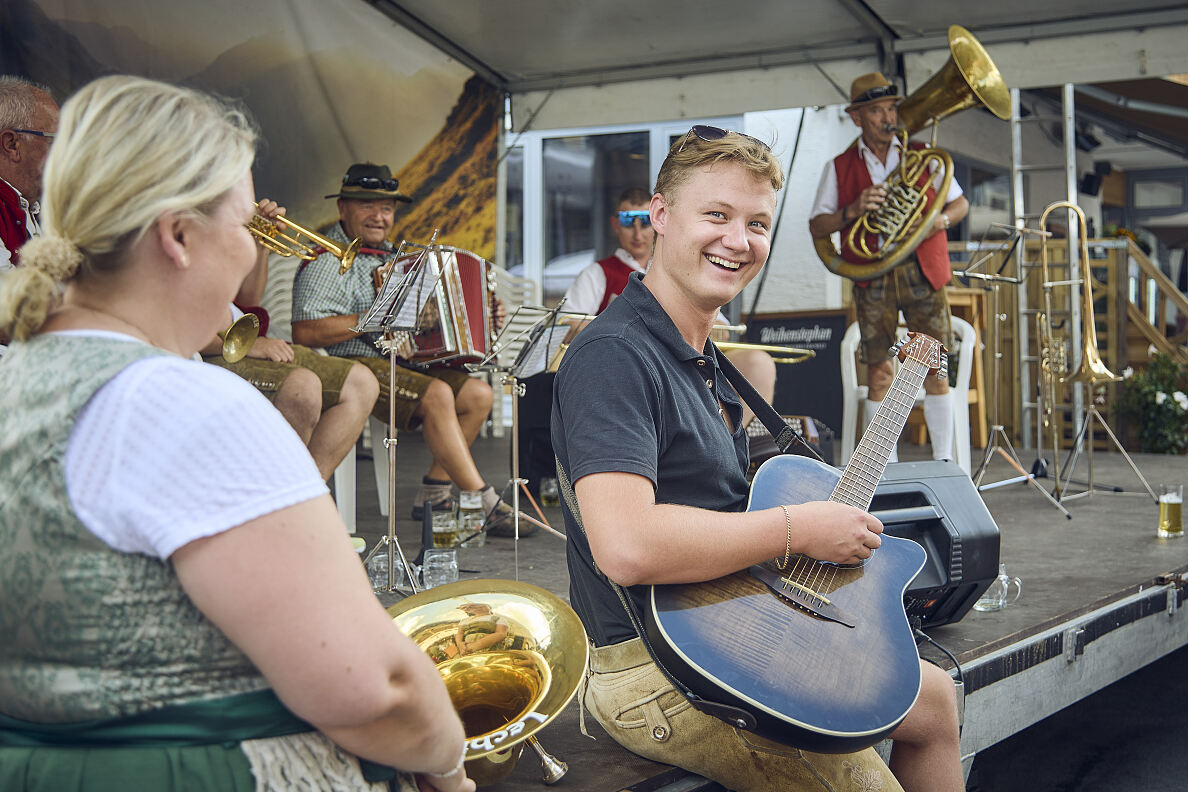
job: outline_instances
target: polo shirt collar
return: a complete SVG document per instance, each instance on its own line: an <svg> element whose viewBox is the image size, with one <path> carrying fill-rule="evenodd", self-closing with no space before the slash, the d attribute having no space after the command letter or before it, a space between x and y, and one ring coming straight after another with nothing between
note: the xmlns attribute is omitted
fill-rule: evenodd
<svg viewBox="0 0 1188 792"><path fill-rule="evenodd" d="M650 291L642 284L643 273L636 272L629 276L628 283L620 297L627 300L656 339L671 352L675 359L683 361L708 358L715 366L719 365L715 357L693 349L679 332L672 320Z"/></svg>

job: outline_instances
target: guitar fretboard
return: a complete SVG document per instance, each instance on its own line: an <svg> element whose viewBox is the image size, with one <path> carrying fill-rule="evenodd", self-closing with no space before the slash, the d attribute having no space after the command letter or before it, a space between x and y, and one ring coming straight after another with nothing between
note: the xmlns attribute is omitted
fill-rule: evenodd
<svg viewBox="0 0 1188 792"><path fill-rule="evenodd" d="M903 361L890 388L842 474L830 500L868 510L891 453L897 442L920 389L929 371L928 366L909 357Z"/></svg>

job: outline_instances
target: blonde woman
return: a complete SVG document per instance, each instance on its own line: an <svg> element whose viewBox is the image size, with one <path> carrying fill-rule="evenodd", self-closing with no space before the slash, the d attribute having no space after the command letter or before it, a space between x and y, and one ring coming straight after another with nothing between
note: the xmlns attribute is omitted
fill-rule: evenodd
<svg viewBox="0 0 1188 792"><path fill-rule="evenodd" d="M393 775L405 786L445 792L474 789L462 766L464 732L429 658L399 633L372 594L319 472L292 428L249 384L227 371L189 360L222 324L226 309L255 260L255 246L245 226L253 211L254 128L242 113L201 93L139 78L110 76L89 84L67 102L44 176L43 236L23 248L22 266L0 282L0 327L15 340L0 369L0 621L0 789L140 789L384 789Z"/></svg>

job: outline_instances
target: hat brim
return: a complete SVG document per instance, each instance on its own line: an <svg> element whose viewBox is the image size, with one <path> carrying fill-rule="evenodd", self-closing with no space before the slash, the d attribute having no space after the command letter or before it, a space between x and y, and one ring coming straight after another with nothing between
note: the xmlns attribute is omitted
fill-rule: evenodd
<svg viewBox="0 0 1188 792"><path fill-rule="evenodd" d="M358 189L360 190L348 190L344 189L338 193L325 196L326 199L337 198L369 200L382 199L392 199L407 203L412 203L412 198L404 194L394 191L372 190Z"/></svg>
<svg viewBox="0 0 1188 792"><path fill-rule="evenodd" d="M852 103L845 108L843 112L849 112L859 107L878 102L890 100L894 100L894 102L897 106L904 101L905 97L896 95L894 96L885 96Z"/></svg>

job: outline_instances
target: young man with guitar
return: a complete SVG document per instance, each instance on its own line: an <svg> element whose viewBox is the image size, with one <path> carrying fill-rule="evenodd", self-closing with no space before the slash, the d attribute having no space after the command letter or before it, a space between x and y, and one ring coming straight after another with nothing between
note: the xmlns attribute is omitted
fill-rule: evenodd
<svg viewBox="0 0 1188 792"><path fill-rule="evenodd" d="M718 310L746 287L766 262L782 169L766 145L751 137L699 125L674 144L661 169L648 211L657 236L652 266L645 278L632 274L624 293L580 335L565 355L554 389L552 435L565 502L572 603L594 644L583 703L618 742L640 755L702 774L733 790L892 790L900 787L872 749L849 754L817 754L776 744L704 712L713 706L684 696L654 661L640 637L651 585L709 582L773 559L786 565L793 553L840 565L864 563L883 542L881 524L862 509L826 499L747 512L747 440L740 427L742 403L726 378L721 354L706 342ZM943 670L924 665L919 698L895 730L891 768L906 789L954 792L962 787L953 684ZM749 716L734 707L717 711L745 724Z"/></svg>

